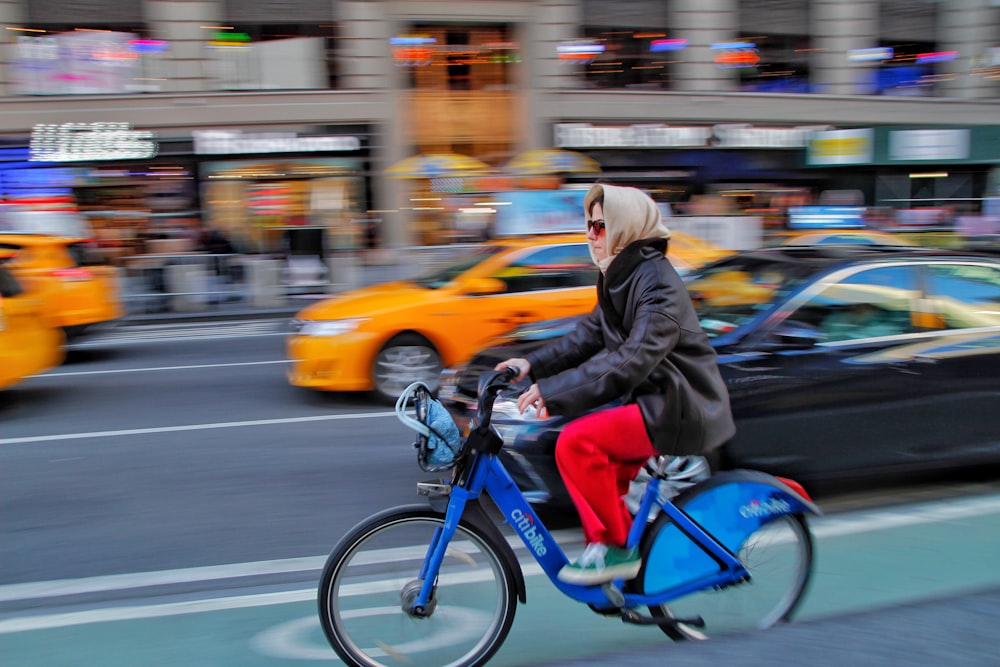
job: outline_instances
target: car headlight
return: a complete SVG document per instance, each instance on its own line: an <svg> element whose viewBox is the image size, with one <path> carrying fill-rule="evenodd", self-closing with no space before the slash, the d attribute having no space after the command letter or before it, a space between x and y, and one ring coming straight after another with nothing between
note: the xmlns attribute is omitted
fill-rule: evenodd
<svg viewBox="0 0 1000 667"><path fill-rule="evenodd" d="M368 320L365 318L349 318L351 319L331 320L318 320L302 322L298 329L298 334L303 336L326 337L336 336L351 332L358 328L364 322Z"/></svg>

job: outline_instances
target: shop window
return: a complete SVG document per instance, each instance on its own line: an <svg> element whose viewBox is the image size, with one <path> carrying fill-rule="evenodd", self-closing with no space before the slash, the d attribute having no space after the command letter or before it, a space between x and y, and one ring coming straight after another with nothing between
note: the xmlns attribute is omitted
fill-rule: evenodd
<svg viewBox="0 0 1000 667"><path fill-rule="evenodd" d="M519 44L513 40L510 26L504 24L492 25L449 25L413 24L404 33L393 37L390 42L394 64L407 70L410 88L421 90L447 90L460 91L507 90L512 86L514 78L513 68L521 61Z"/></svg>
<svg viewBox="0 0 1000 667"><path fill-rule="evenodd" d="M804 93L815 92L810 83L809 55L811 51L810 37L802 35L775 35L743 34L732 45L732 49L715 49L716 61L719 66L734 69L738 74L741 89L745 91L788 93Z"/></svg>
<svg viewBox="0 0 1000 667"><path fill-rule="evenodd" d="M338 83L336 60L336 26L331 23L230 23L222 29L215 27L205 27L206 56L211 73L220 89L228 90L297 89L317 89L336 88Z"/></svg>
<svg viewBox="0 0 1000 667"><path fill-rule="evenodd" d="M20 95L118 94L126 93L159 92L170 75L169 65L165 57L170 45L165 40L151 39L147 27L141 23L108 23L83 25L76 23L32 23L22 27L8 28L16 34L12 48L11 77L13 89Z"/></svg>
<svg viewBox="0 0 1000 667"><path fill-rule="evenodd" d="M666 89L671 87L672 67L681 61L686 41L669 35L667 30L596 27L584 27L584 39L559 45L559 57L564 66L577 69L590 87L601 88Z"/></svg>

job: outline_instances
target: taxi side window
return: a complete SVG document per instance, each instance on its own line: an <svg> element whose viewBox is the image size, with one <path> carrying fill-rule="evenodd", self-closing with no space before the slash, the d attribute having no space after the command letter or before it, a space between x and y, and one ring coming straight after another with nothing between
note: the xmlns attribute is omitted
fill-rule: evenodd
<svg viewBox="0 0 1000 667"><path fill-rule="evenodd" d="M0 297L15 297L22 293L22 289L20 285L13 275L4 269L0 268Z"/></svg>
<svg viewBox="0 0 1000 667"><path fill-rule="evenodd" d="M1000 269L989 266L966 264L927 265L926 293L927 313L922 314L929 320L925 325L931 328L957 329L1000 326Z"/></svg>
<svg viewBox="0 0 1000 667"><path fill-rule="evenodd" d="M591 258L586 244L569 244L542 248L532 252L504 267L491 276L504 282L506 293L516 293L590 286L596 285L597 269Z"/></svg>
<svg viewBox="0 0 1000 667"><path fill-rule="evenodd" d="M912 307L919 294L916 267L882 267L857 272L825 287L791 315L791 319L811 324L820 330L824 343L899 335L915 331L912 315Z"/></svg>

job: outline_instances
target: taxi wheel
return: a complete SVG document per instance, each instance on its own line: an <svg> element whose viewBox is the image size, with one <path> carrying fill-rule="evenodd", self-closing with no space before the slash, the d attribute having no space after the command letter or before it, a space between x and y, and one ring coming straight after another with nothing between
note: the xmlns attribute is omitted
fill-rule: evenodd
<svg viewBox="0 0 1000 667"><path fill-rule="evenodd" d="M408 385L416 381L423 381L434 393L438 389L442 367L440 355L431 343L425 338L417 334L408 333L398 335L387 342L376 356L372 371L375 396L381 401L392 404Z"/></svg>

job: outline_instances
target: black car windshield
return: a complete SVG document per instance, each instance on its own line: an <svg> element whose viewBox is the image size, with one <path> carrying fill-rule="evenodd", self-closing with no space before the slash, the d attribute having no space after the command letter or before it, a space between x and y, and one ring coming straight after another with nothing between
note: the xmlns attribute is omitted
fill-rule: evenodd
<svg viewBox="0 0 1000 667"><path fill-rule="evenodd" d="M800 284L819 268L815 264L781 255L771 255L750 253L724 259L695 271L684 278L700 320L702 327L711 339L738 328L762 311L770 308L777 300Z"/></svg>
<svg viewBox="0 0 1000 667"><path fill-rule="evenodd" d="M474 250L457 257L444 267L433 270L417 278L413 282L422 287L429 289L440 289L452 281L460 275L500 252L503 248L499 246L480 246Z"/></svg>

